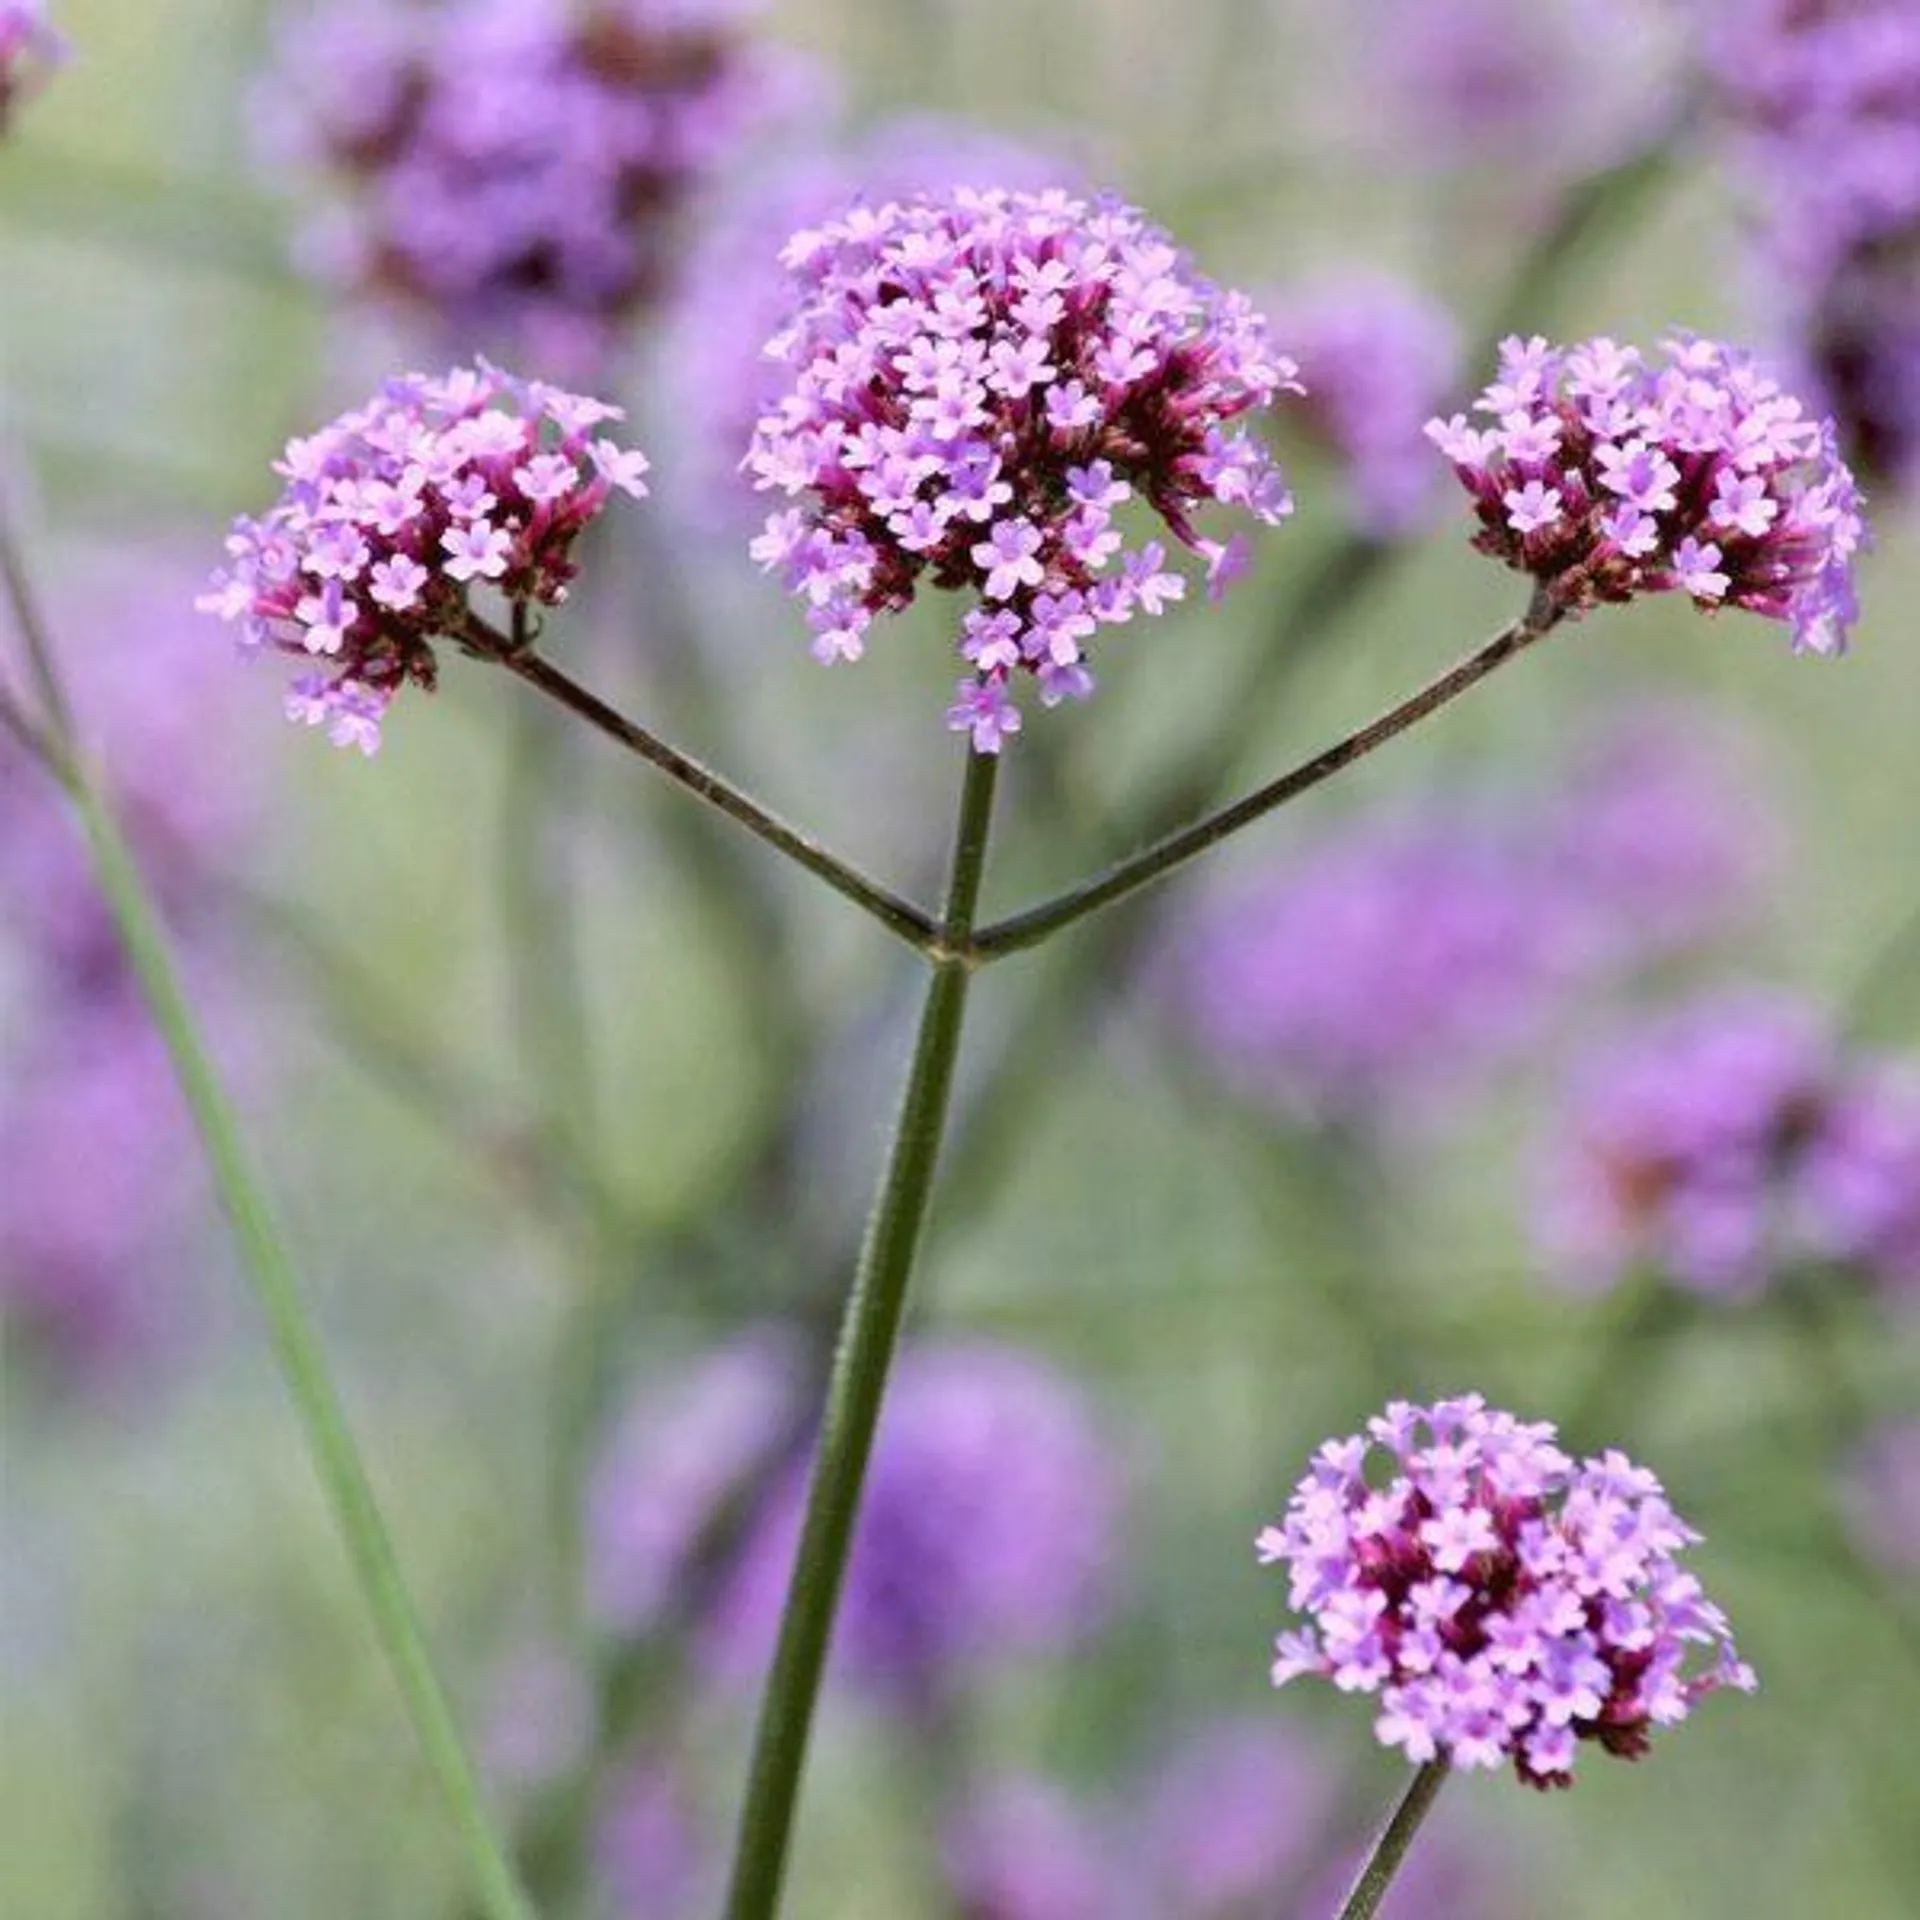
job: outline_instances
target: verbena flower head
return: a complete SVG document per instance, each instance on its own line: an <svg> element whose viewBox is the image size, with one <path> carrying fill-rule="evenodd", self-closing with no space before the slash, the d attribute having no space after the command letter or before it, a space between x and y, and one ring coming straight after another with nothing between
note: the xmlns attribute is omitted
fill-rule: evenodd
<svg viewBox="0 0 1920 1920"><path fill-rule="evenodd" d="M678 261L689 203L775 111L788 91L786 75L744 29L742 0L455 0L425 8L380 0L323 0L289 28L263 111L271 144L336 187L334 207L308 236L306 253L332 282L430 314L459 350L485 344L583 374L599 367L626 324L661 299Z"/></svg>
<svg viewBox="0 0 1920 1920"><path fill-rule="evenodd" d="M1687 1006L1599 1049L1577 1078L1549 1165L1539 1232L1554 1268L1577 1284L1605 1286L1639 1265L1708 1296L1745 1298L1799 1265L1844 1265L1887 1287L1909 1286L1920 1278L1920 1083L1880 1062L1848 1060L1816 1011L1782 997L1742 991Z"/></svg>
<svg viewBox="0 0 1920 1920"><path fill-rule="evenodd" d="M1526 1785L1570 1786L1582 1741L1629 1760L1644 1754L1655 1729L1681 1723L1701 1696L1725 1686L1751 1691L1755 1677L1738 1658L1725 1619L1678 1557L1700 1537L1674 1514L1657 1479L1616 1451L1578 1462L1557 1447L1551 1423L1524 1423L1470 1394L1425 1408L1394 1402L1359 1435L1325 1443L1279 1524L1259 1536L1260 1560L1289 1568L1291 1604L1310 1624L1279 1636L1271 1675L1277 1686L1311 1674L1377 1698L1376 1737L1417 1764L1442 1757L1457 1769L1496 1769L1510 1762Z"/></svg>
<svg viewBox="0 0 1920 1920"><path fill-rule="evenodd" d="M1215 589L1239 567L1242 547L1203 536L1192 516L1216 503L1276 524L1293 506L1281 476L1244 419L1297 383L1248 300L1197 277L1166 235L1118 201L965 188L852 211L793 237L782 256L795 277L797 314L767 350L787 371L787 390L760 418L746 465L757 487L788 496L753 547L754 557L806 601L816 659L858 660L875 617L907 606L922 583L978 597L960 623L959 650L970 669L947 720L982 752L996 752L1022 722L1012 683L1030 677L1048 706L1092 691L1089 651L1098 629L1162 611L1188 587L1160 540L1130 541L1117 516L1130 499L1156 512L1175 541L1202 554Z"/></svg>
<svg viewBox="0 0 1920 1920"><path fill-rule="evenodd" d="M1255 1101L1321 1120L1355 1122L1453 1108L1464 1087L1505 1064L1597 989L1695 947L1736 924L1766 875L1775 832L1738 741L1704 714L1647 708L1614 713L1561 748L1551 791L1459 781L1359 812L1300 853L1256 862L1203 902L1161 964L1159 980L1184 1029L1226 1080Z"/></svg>
<svg viewBox="0 0 1920 1920"><path fill-rule="evenodd" d="M908 1706L936 1697L972 1661L1044 1652L1075 1643L1098 1624L1116 1541L1119 1489L1110 1447L1074 1384L1029 1355L985 1344L963 1343L908 1352L898 1367L872 1462L836 1630L834 1658L847 1675ZM773 1646L806 1496L804 1463L796 1462L760 1516L710 1621L707 1652L722 1673L757 1678Z"/></svg>
<svg viewBox="0 0 1920 1920"><path fill-rule="evenodd" d="M762 350L792 316L792 288L779 256L790 235L829 220L860 199L871 203L964 186L1038 189L1061 181L1063 162L967 122L916 117L882 125L849 149L825 148L784 156L727 191L700 225L663 333L657 381L670 400L660 426L678 425L687 443L672 464L690 474L697 505L714 526L732 531L764 506L741 468L757 421L781 389L782 371Z"/></svg>
<svg viewBox="0 0 1920 1920"><path fill-rule="evenodd" d="M1834 423L1817 421L1745 355L1713 341L1678 335L1662 343L1663 366L1650 367L1638 351L1601 336L1564 350L1537 336L1502 343L1499 375L1474 404L1486 425L1460 414L1429 422L1426 430L1472 498L1481 528L1472 544L1540 582L1566 613L1664 590L1685 593L1703 612L1736 606L1791 625L1795 650L1838 654L1856 613L1852 561L1866 539L1857 488L1838 452Z"/></svg>
<svg viewBox="0 0 1920 1920"><path fill-rule="evenodd" d="M973 1793L947 1821L941 1854L957 1920L1116 1920L1145 1915L1105 1823L1053 1782L1035 1775L1000 1777Z"/></svg>
<svg viewBox="0 0 1920 1920"><path fill-rule="evenodd" d="M1839 421L1843 446L1865 474L1910 486L1920 477L1920 17L1905 0L1731 0L1711 14L1700 37L1729 117L1736 156L1750 183L1760 275L1796 361L1804 365Z"/></svg>
<svg viewBox="0 0 1920 1920"><path fill-rule="evenodd" d="M1307 400L1288 414L1323 439L1348 470L1354 523L1364 533L1382 541L1406 533L1430 516L1439 489L1419 431L1454 383L1459 359L1458 331L1444 307L1386 275L1355 275L1264 302L1274 333L1291 344L1306 388Z"/></svg>
<svg viewBox="0 0 1920 1920"><path fill-rule="evenodd" d="M621 409L535 381L522 381L481 360L437 378L410 374L308 438L291 440L275 468L287 485L264 518L239 517L226 544L231 561L196 604L238 626L243 647L289 654L314 666L294 682L286 704L290 719L326 728L334 744L375 752L385 711L403 685L435 686L435 639L460 639L468 630L473 590L484 587L520 612L561 603L576 572L573 547L616 489L644 498L645 456L620 447L600 431Z"/></svg>
<svg viewBox="0 0 1920 1920"><path fill-rule="evenodd" d="M67 42L49 25L41 0L0 0L0 136L7 131L11 115L17 104L39 88L48 70L67 58Z"/></svg>

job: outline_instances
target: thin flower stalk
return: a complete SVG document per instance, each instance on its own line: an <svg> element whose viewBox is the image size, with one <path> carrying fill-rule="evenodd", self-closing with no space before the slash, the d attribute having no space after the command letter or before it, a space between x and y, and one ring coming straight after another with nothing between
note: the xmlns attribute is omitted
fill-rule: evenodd
<svg viewBox="0 0 1920 1920"><path fill-rule="evenodd" d="M1385 1898L1450 1770L1445 1759L1434 1759L1417 1768L1387 1822L1373 1844L1341 1908L1338 1920L1372 1920Z"/></svg>

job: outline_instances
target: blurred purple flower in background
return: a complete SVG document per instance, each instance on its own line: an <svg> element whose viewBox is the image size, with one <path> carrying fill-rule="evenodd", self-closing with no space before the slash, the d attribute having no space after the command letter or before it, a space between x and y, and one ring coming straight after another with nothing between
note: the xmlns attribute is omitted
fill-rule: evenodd
<svg viewBox="0 0 1920 1920"><path fill-rule="evenodd" d="M189 1235L201 1198L195 1138L74 821L54 784L8 734L0 733L0 890L32 909L11 916L0 967L0 1304L73 1371L111 1373L179 1342L197 1324L193 1285L205 1262ZM249 842L262 798L261 755L229 671L185 609L190 589L176 554L154 547L117 551L104 544L90 551L76 618L62 623L63 665L84 742L102 763L117 809L172 930L196 970L217 959L224 926L223 889Z"/></svg>
<svg viewBox="0 0 1920 1920"><path fill-rule="evenodd" d="M1521 1782L1538 1788L1570 1785L1580 1741L1632 1760L1646 1752L1654 1728L1681 1723L1701 1696L1725 1686L1751 1691L1754 1675L1738 1658L1723 1615L1675 1557L1700 1537L1673 1513L1655 1476L1613 1451L1578 1463L1555 1446L1552 1423L1524 1423L1471 1395L1421 1408L1396 1401L1356 1436L1325 1442L1278 1525L1259 1536L1260 1560L1289 1568L1291 1606L1312 1624L1279 1635L1271 1677L1278 1686L1310 1674L1379 1698L1375 1737L1418 1765L1441 1756L1458 1769L1496 1769L1511 1761ZM1392 1478L1374 1486L1367 1475L1376 1446L1392 1457Z"/></svg>
<svg viewBox="0 0 1920 1920"><path fill-rule="evenodd" d="M1628 1033L1595 1054L1575 1079L1560 1133L1550 1152L1539 1226L1542 1245L1557 1273L1578 1285L1608 1285L1641 1264L1691 1290L1717 1296L1749 1296L1804 1262L1842 1264L1887 1287L1909 1286L1920 1276L1920 1084L1880 1062L1846 1057L1816 1010L1780 996L1736 991L1705 999Z"/></svg>
<svg viewBox="0 0 1920 1920"><path fill-rule="evenodd" d="M1920 1575L1920 1417L1885 1422L1868 1436L1851 1461L1844 1490L1848 1514L1855 1537L1866 1552L1896 1574L1908 1577Z"/></svg>
<svg viewBox="0 0 1920 1920"><path fill-rule="evenodd" d="M1149 1911L1138 1899L1136 1878L1107 1823L1049 1779L1024 1775L997 1779L973 1793L947 1821L942 1852L957 1920L1119 1920L1131 1914L1145 1920Z"/></svg>
<svg viewBox="0 0 1920 1920"><path fill-rule="evenodd" d="M627 1765L602 1806L594 1837L598 1875L612 1901L612 1912L625 1920L691 1920L691 1916L713 1910L715 1859L695 1799L684 1782L666 1764L642 1758Z"/></svg>
<svg viewBox="0 0 1920 1920"><path fill-rule="evenodd" d="M1409 533L1433 515L1440 492L1421 430L1456 381L1460 355L1458 329L1444 306L1387 275L1355 273L1305 288L1278 292L1262 302L1275 335L1287 340L1300 369L1306 398L1284 410L1279 423L1315 435L1347 469L1351 516L1358 531L1383 541Z"/></svg>
<svg viewBox="0 0 1920 1920"><path fill-rule="evenodd" d="M1057 159L970 123L929 118L888 122L847 148L822 147L782 156L720 198L692 243L679 291L663 330L656 384L671 400L661 427L684 426L687 442L684 458L696 508L719 529L731 530L763 510L741 467L761 414L775 401L786 377L764 348L792 317L792 286L779 256L793 233L825 222L859 201L871 204L962 187L1035 190L1060 181L1074 170Z"/></svg>
<svg viewBox="0 0 1920 1920"><path fill-rule="evenodd" d="M1306 855L1254 868L1204 903L1159 967L1165 994L1185 1030L1225 1079L1252 1098L1325 1120L1413 1113L1509 1060L1597 987L1721 934L1754 901L1780 835L1754 793L1747 747L1719 718L1686 706L1625 708L1571 742L1557 786L1531 795L1482 786L1392 800L1324 835Z"/></svg>
<svg viewBox="0 0 1920 1920"><path fill-rule="evenodd" d="M1732 605L1790 624L1796 651L1839 653L1856 612L1851 562L1866 538L1855 483L1838 453L1833 422L1816 422L1747 356L1713 341L1677 335L1661 344L1667 365L1650 369L1638 351L1600 336L1563 350L1538 337L1503 341L1498 375L1473 406L1496 424L1476 428L1464 413L1430 421L1426 431L1472 497L1481 527L1472 544L1540 582L1568 613L1650 592L1681 591L1705 612Z"/></svg>
<svg viewBox="0 0 1920 1920"><path fill-rule="evenodd" d="M334 671L305 674L293 683L285 704L289 719L326 728L335 745L376 752L383 717L403 684L432 689L438 672L432 642L466 636L475 582L519 608L563 603L575 574L574 543L616 490L644 498L646 458L595 432L623 415L619 407L506 374L483 360L433 379L416 374L389 381L375 399L289 446L275 466L288 485L263 520L240 516L226 544L233 566L218 573L198 606L239 627L242 645L331 663Z"/></svg>
<svg viewBox="0 0 1920 1920"><path fill-rule="evenodd" d="M268 142L284 159L328 179L337 191L333 210L306 234L306 256L329 282L423 311L439 323L438 345L457 353L490 346L581 377L600 371L625 329L660 303L679 266L691 204L799 92L796 69L747 31L745 0L444 0L430 5L390 5L381 0L323 0L289 22L261 107Z"/></svg>
<svg viewBox="0 0 1920 1920"><path fill-rule="evenodd" d="M1177 541L1203 555L1215 590L1243 565L1241 545L1203 537L1190 517L1209 503L1240 507L1271 525L1293 510L1280 472L1247 429L1246 418L1295 384L1293 363L1277 353L1250 302L1197 277L1167 236L1118 201L965 189L867 208L795 235L782 256L794 277L794 321L767 349L786 369L785 391L760 418L746 465L756 484L800 503L771 513L753 556L804 599L819 661L858 660L874 617L910 604L921 582L980 596L961 622L959 651L972 668L947 719L979 752L996 752L1021 723L1008 685L1016 672L1032 675L1045 705L1092 692L1086 646L1099 627L1159 613L1187 589L1158 540L1130 546L1114 516L1133 497L1155 510Z"/></svg>
<svg viewBox="0 0 1920 1920"><path fill-rule="evenodd" d="M871 1468L836 1634L834 1657L844 1675L915 1704L936 1695L967 1661L1067 1647L1102 1623L1119 1519L1120 1479L1112 1448L1076 1385L1039 1360L997 1345L952 1342L910 1351L900 1360ZM754 1466L804 1430L804 1377L788 1346L763 1336L723 1351L662 1402L641 1401L620 1429L596 1477L589 1510L594 1608L605 1622L632 1634L655 1627L697 1574L699 1553L732 1544L712 1537ZM714 1604L702 1619L703 1649L717 1672L756 1678L772 1647L799 1527L808 1459L799 1447L760 1508L737 1515L745 1530L731 1558L715 1568Z"/></svg>
<svg viewBox="0 0 1920 1920"><path fill-rule="evenodd" d="M1704 11L1703 48L1732 121L1735 160L1749 176L1761 276L1791 354L1836 416L1847 454L1867 476L1910 488L1920 476L1920 15L1908 0L1727 0Z"/></svg>
<svg viewBox="0 0 1920 1920"><path fill-rule="evenodd" d="M67 43L48 23L44 6L37 0L0 0L0 137L7 133L14 108L42 86L47 71L67 57Z"/></svg>
<svg viewBox="0 0 1920 1920"><path fill-rule="evenodd" d="M1391 136L1395 160L1405 166L1409 141L1426 163L1523 169L1526 184L1551 184L1618 160L1649 136L1666 101L1672 74L1671 50L1656 6L1635 0L1364 0L1348 12L1361 85L1354 126L1372 126Z"/></svg>

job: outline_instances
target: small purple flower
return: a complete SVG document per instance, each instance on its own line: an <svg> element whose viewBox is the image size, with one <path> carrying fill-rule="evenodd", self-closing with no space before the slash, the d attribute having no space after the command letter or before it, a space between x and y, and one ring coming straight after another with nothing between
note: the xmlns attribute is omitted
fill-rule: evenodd
<svg viewBox="0 0 1920 1920"><path fill-rule="evenodd" d="M1701 1696L1726 1686L1751 1691L1755 1677L1738 1658L1724 1616L1677 1557L1700 1537L1673 1513L1656 1478L1615 1451L1578 1463L1558 1448L1551 1423L1524 1423L1470 1395L1424 1408L1394 1402L1357 1437L1325 1443L1279 1524L1259 1536L1259 1559L1289 1568L1291 1607L1311 1624L1278 1637L1274 1684L1316 1674L1377 1697L1376 1736L1417 1764L1442 1756L1461 1769L1493 1769L1511 1761L1521 1782L1540 1788L1571 1785L1578 1743L1591 1740L1619 1758L1640 1758L1657 1727L1679 1724ZM1416 1597L1444 1571L1432 1541L1439 1528L1449 1548L1472 1545L1453 1575L1468 1593L1458 1604L1424 1607ZM1389 1479L1368 1471L1376 1447L1390 1457Z"/></svg>
<svg viewBox="0 0 1920 1920"><path fill-rule="evenodd" d="M1126 539L1112 518L1123 487L1149 501L1176 538L1207 559L1210 586L1220 587L1241 564L1241 549L1202 537L1191 517L1206 504L1237 506L1272 525L1292 506L1278 470L1248 433L1244 417L1298 384L1248 302L1197 277L1167 237L1117 201L964 188L850 212L796 235L785 250L799 309L766 351L787 373L787 390L763 411L745 467L759 487L791 497L819 540L791 540L788 508L769 518L768 565L809 602L844 604L851 633L912 601L921 584L975 593L1020 621L1018 664L973 665L978 695L961 694L947 720L982 752L997 752L1013 728L1009 678L1020 669L1037 675L1046 701L1085 696L1093 682L1083 662L1028 643L1037 604L1074 597L1096 625L1121 624L1146 611L1125 568ZM961 505L938 539L912 505L945 498ZM1101 466L1109 476L1089 498L1087 476ZM911 465L917 476L903 502L901 472Z"/></svg>
<svg viewBox="0 0 1920 1920"><path fill-rule="evenodd" d="M1794 1265L1842 1265L1885 1287L1899 1290L1920 1281L1920 1082L1874 1061L1847 1058L1814 1011L1778 996L1743 993L1702 1001L1598 1051L1577 1079L1548 1166L1540 1237L1557 1270L1576 1283L1605 1286L1635 1265L1649 1265L1677 1284L1711 1296L1750 1297Z"/></svg>
<svg viewBox="0 0 1920 1920"><path fill-rule="evenodd" d="M1540 582L1569 614L1650 592L1683 591L1704 611L1733 605L1791 625L1795 650L1838 654L1856 613L1851 564L1867 538L1857 490L1837 451L1833 422L1817 422L1747 357L1711 341L1678 335L1662 345L1667 364L1656 370L1604 337L1563 351L1537 338L1503 342L1500 374L1475 405L1498 424L1478 433L1460 416L1429 421L1427 432L1472 498L1481 528L1472 544ZM1556 428L1544 458L1542 427ZM1549 489L1563 511L1544 512Z"/></svg>
<svg viewBox="0 0 1920 1920"><path fill-rule="evenodd" d="M836 1633L834 1657L846 1675L910 1705L936 1695L981 1658L1040 1653L1076 1643L1098 1624L1117 1543L1119 1492L1111 1447L1074 1384L1033 1358L991 1345L958 1343L910 1351L896 1372L868 1480ZM706 1654L723 1674L757 1677L772 1647L798 1533L806 1476L797 1462L754 1529L708 1623Z"/></svg>
<svg viewBox="0 0 1920 1920"><path fill-rule="evenodd" d="M42 0L0 0L0 137L6 134L16 105L40 89L48 71L68 57L67 42L48 24Z"/></svg>
<svg viewBox="0 0 1920 1920"><path fill-rule="evenodd" d="M1299 424L1323 442L1347 468L1354 522L1369 537L1386 540L1408 533L1432 516L1439 490L1419 432L1458 377L1458 331L1443 307L1389 276L1353 276L1294 294L1278 294L1263 303L1275 333L1293 345L1307 397L1285 410L1285 424Z"/></svg>
<svg viewBox="0 0 1920 1920"><path fill-rule="evenodd" d="M277 468L288 480L281 498L263 519L238 518L226 545L231 561L196 604L239 627L243 646L329 660L335 670L296 679L286 701L292 720L326 729L335 744L374 752L387 706L408 681L430 691L436 681L435 639L461 639L469 618L469 587L484 582L511 603L560 605L576 572L573 545L616 488L643 496L645 459L587 435L618 409L509 375L482 361L435 379L411 374L307 439L291 442Z"/></svg>
<svg viewBox="0 0 1920 1920"><path fill-rule="evenodd" d="M272 148L334 189L332 209L307 235L307 260L337 285L432 316L460 350L481 342L583 374L600 370L633 318L658 306L676 275L689 205L794 100L796 73L744 30L738 0L602 0L583 8L524 0L453 0L434 8L399 8L362 0L319 0L289 25L261 109Z"/></svg>

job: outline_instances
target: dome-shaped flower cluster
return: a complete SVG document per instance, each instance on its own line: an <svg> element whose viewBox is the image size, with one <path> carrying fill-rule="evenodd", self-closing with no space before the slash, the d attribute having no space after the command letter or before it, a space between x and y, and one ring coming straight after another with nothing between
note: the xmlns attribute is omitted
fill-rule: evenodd
<svg viewBox="0 0 1920 1920"><path fill-rule="evenodd" d="M1539 1787L1569 1785L1582 1740L1629 1760L1645 1753L1654 1728L1680 1723L1703 1694L1725 1686L1751 1690L1754 1675L1738 1658L1723 1615L1676 1557L1700 1537L1674 1514L1657 1479L1615 1451L1579 1463L1558 1448L1551 1423L1524 1423L1471 1395L1423 1408L1394 1402L1359 1435L1325 1443L1278 1525L1261 1533L1260 1559L1289 1567L1292 1607L1312 1623L1279 1636L1271 1677L1280 1686L1306 1674L1328 1677L1343 1691L1377 1695L1376 1737L1418 1764L1440 1757L1459 1769L1496 1769L1511 1760L1521 1781ZM1376 1448L1390 1457L1388 1474L1370 1470Z"/></svg>
<svg viewBox="0 0 1920 1920"><path fill-rule="evenodd" d="M1762 275L1796 360L1805 364L1839 420L1843 444L1865 474L1911 487L1920 476L1920 17L1908 0L1736 0L1703 23L1702 40L1731 122L1736 157L1749 177Z"/></svg>
<svg viewBox="0 0 1920 1920"><path fill-rule="evenodd" d="M1568 613L1650 592L1683 591L1704 611L1732 605L1790 624L1796 650L1838 653L1856 612L1851 563L1866 537L1854 480L1837 453L1834 426L1808 418L1799 402L1744 355L1710 340L1677 336L1663 343L1664 366L1650 367L1637 350L1600 336L1564 350L1537 336L1503 342L1498 376L1474 404L1492 423L1476 427L1463 413L1429 422L1426 430L1472 497L1480 524L1474 546L1541 582Z"/></svg>
<svg viewBox="0 0 1920 1920"><path fill-rule="evenodd" d="M1553 1260L1576 1283L1605 1284L1641 1265L1695 1291L1725 1297L1749 1296L1795 1264L1846 1265L1891 1288L1920 1282L1920 1081L1883 1061L1847 1058L1816 1011L1779 996L1744 991L1693 1004L1605 1046L1579 1075L1549 1167L1540 1234Z"/></svg>
<svg viewBox="0 0 1920 1920"><path fill-rule="evenodd" d="M760 419L746 467L756 484L797 502L771 514L753 556L806 600L816 658L858 660L875 617L909 604L922 582L980 597L961 622L960 651L972 670L947 718L989 753L1021 724L1010 681L1031 675L1048 705L1092 691L1087 647L1100 627L1159 613L1187 589L1158 540L1130 543L1116 516L1134 498L1156 511L1177 540L1201 553L1216 587L1238 566L1241 548L1202 536L1191 517L1209 503L1241 507L1272 524L1292 511L1285 483L1243 420L1294 383L1294 365L1275 352L1250 302L1195 276L1170 240L1129 207L1066 194L956 191L862 208L792 238L783 256L798 283L797 317L767 350L789 370L787 392Z"/></svg>
<svg viewBox="0 0 1920 1920"><path fill-rule="evenodd" d="M415 374L389 382L378 396L307 438L291 440L275 469L287 482L281 498L263 519L238 518L226 544L231 561L196 604L239 626L243 644L327 663L293 683L288 717L327 728L334 743L375 752L382 717L402 684L435 685L434 638L460 638L468 626L470 592L477 582L510 603L558 605L575 573L573 546L616 488L644 497L647 460L595 432L621 409L535 381L521 381L482 361L435 378Z"/></svg>
<svg viewBox="0 0 1920 1920"><path fill-rule="evenodd" d="M324 0L290 26L262 108L269 140L295 164L318 171L342 191L308 238L307 254L330 281L431 314L459 351L482 344L583 373L598 366L626 321L661 298L679 256L688 203L774 111L788 88L779 66L742 29L743 0L455 0L426 8L380 0Z"/></svg>

